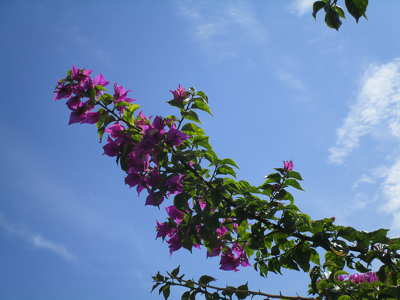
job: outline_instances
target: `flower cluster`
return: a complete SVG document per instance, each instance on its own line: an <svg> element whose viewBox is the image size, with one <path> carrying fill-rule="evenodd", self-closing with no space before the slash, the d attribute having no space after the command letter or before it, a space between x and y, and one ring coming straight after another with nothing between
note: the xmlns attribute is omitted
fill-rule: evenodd
<svg viewBox="0 0 400 300"><path fill-rule="evenodd" d="M147 191L145 205L159 206L166 198L179 195L184 192L185 175L177 171L170 171L169 164L165 162L165 154L170 153L191 137L180 130L175 118L171 117L165 118L158 116L153 118L145 116L142 112L133 115L139 105L132 104L135 100L128 96L129 90L114 82L112 94L106 94L106 87L109 83L102 74L92 77L92 71L73 66L64 79L57 82L54 100L67 99L66 105L71 110L69 124L80 123L96 124L101 136L106 133L106 142L103 147L104 154L111 157L116 157L122 168L126 173L125 182L129 187L135 187L139 195L143 190ZM214 231L219 245L207 251L207 257L220 256L220 269L225 270L231 270L238 271L239 266L250 266L243 245L233 242L230 235L236 232L238 225L235 220L227 219L219 219L220 226ZM187 224L184 224L185 217L195 206L202 212L209 208L211 213L216 211L208 207L207 200L200 198L193 199L193 205L187 210L182 210L173 205L165 208L168 215L168 221L161 223L157 221L156 229L157 237L166 240L171 254L183 247L183 240L188 238ZM180 84L176 90L171 90L174 102L181 104L186 103L190 95ZM194 231L191 235L195 236L192 246L198 248L202 242L202 230L205 224L197 224ZM189 170L196 167L194 161L190 161L186 164ZM163 154L164 161L160 162Z"/></svg>
<svg viewBox="0 0 400 300"><path fill-rule="evenodd" d="M135 100L128 97L129 90L115 83L113 87L114 91L113 95L109 97L115 108L112 112L119 118L110 123L104 128L104 132L108 134L107 141L103 148L104 154L124 160L127 175L124 182L131 187L137 187L138 194L145 188L149 193L145 204L159 206L166 196L176 195L182 192L184 175L180 174L173 174L165 178L161 175L157 157L160 149L164 146L172 147L181 145L189 136L180 131L173 120L156 117L152 121L140 112L132 125L140 131L140 141L134 141L129 131L129 124L122 117L129 104ZM101 111L93 112L97 104L101 104L100 98L109 82L101 74L92 78L91 76L92 70L80 69L73 66L67 77L59 81L55 90L55 100L67 98L67 106L71 111L69 124L78 123L86 123L93 124L99 122ZM182 96L187 92L180 86L173 94ZM161 193L160 186L166 186L166 190Z"/></svg>
<svg viewBox="0 0 400 300"><path fill-rule="evenodd" d="M131 139L123 135L115 135L108 138L108 142L104 147L104 153L110 156L125 156L126 169L127 175L124 182L131 187L136 187L139 194L145 188L148 193L146 200L146 205L160 206L166 196L177 195L183 191L183 186L184 174L174 174L167 177L161 174L158 156L163 147L168 146L178 146L189 137L185 134L176 128L175 123L157 116L152 122L141 112L135 122L135 126L140 129L142 136L140 142L135 142Z"/></svg>
<svg viewBox="0 0 400 300"><path fill-rule="evenodd" d="M379 281L379 280L375 272L369 272L365 273L358 273L350 275L340 275L336 278L340 281L350 281L357 284L365 282L370 283L374 282Z"/></svg>
<svg viewBox="0 0 400 300"><path fill-rule="evenodd" d="M229 233L229 229L225 226L225 222L228 222L232 224L233 231L237 231L238 224L227 219L219 220L221 225L216 229L215 233L219 241L219 246L207 251L207 257L211 257L220 256L220 269L230 271L230 270L237 271L239 266L246 267L250 265L246 254L243 247L238 243L229 244L229 242L225 239L225 235ZM174 206L170 206L165 209L170 217L169 222L161 223L157 221L156 228L157 233L156 238L166 239L171 254L182 247L181 236L185 235L180 225L184 217L184 213ZM199 235L202 226L199 223L196 227L196 231ZM202 247L198 242L193 245L196 249ZM197 239L201 240L200 235Z"/></svg>
<svg viewBox="0 0 400 300"><path fill-rule="evenodd" d="M98 95L102 93L102 87L106 86L109 83L105 79L102 74L101 74L91 79L91 70L83 69L79 69L73 66L67 77L64 79L59 81L56 87L54 99L57 100L67 98L67 106L71 111L69 122L69 124L78 123L84 123L93 124L99 121L99 112L91 112L95 108L95 104L90 94L92 90L93 92Z"/></svg>

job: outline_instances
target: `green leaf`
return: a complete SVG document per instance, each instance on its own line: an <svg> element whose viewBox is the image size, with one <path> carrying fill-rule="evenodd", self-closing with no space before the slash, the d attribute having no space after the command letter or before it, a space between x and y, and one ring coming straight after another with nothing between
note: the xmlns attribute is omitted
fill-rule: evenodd
<svg viewBox="0 0 400 300"><path fill-rule="evenodd" d="M191 108L194 109L198 109L206 112L211 115L212 115L212 113L207 103L200 98L194 98L194 102Z"/></svg>
<svg viewBox="0 0 400 300"><path fill-rule="evenodd" d="M114 104L116 108L117 106L117 108L120 107L125 107L130 105L130 104L129 102L121 101L122 102L118 102Z"/></svg>
<svg viewBox="0 0 400 300"><path fill-rule="evenodd" d="M186 119L197 122L197 123L201 123L201 122L196 112L192 111L188 111L186 112L182 112L181 115Z"/></svg>
<svg viewBox="0 0 400 300"><path fill-rule="evenodd" d="M279 246L277 245L276 245L272 247L271 250L271 255L272 255L276 256L280 254Z"/></svg>
<svg viewBox="0 0 400 300"><path fill-rule="evenodd" d="M224 166L218 167L216 173L217 174L228 175L228 174L234 177L236 177L236 172L233 170L234 169L226 165Z"/></svg>
<svg viewBox="0 0 400 300"><path fill-rule="evenodd" d="M107 93L106 93L102 95L101 95L99 99L103 104L107 106L108 105L112 103L113 101L113 96Z"/></svg>
<svg viewBox="0 0 400 300"><path fill-rule="evenodd" d="M165 300L167 300L170 295L170 286L168 283L167 285L163 286L162 290L163 294Z"/></svg>
<svg viewBox="0 0 400 300"><path fill-rule="evenodd" d="M141 105L135 104L127 103L126 108L125 106L124 116L123 118L129 123L133 123L134 119L134 112L141 107L139 106ZM124 103L125 102L120 102L116 104ZM125 105L121 105L119 106L123 106Z"/></svg>
<svg viewBox="0 0 400 300"><path fill-rule="evenodd" d="M297 181L294 179L287 179L284 183L285 185L294 187L295 188L299 190L303 190L302 191L304 190L298 182L299 181Z"/></svg>
<svg viewBox="0 0 400 300"><path fill-rule="evenodd" d="M197 93L196 91L196 95L200 96L202 100L206 103L208 103L208 98L206 94L202 91L198 91Z"/></svg>
<svg viewBox="0 0 400 300"><path fill-rule="evenodd" d="M326 12L325 19L325 23L331 28L338 30L340 27L342 23L340 19L339 15L334 9L330 8L328 8Z"/></svg>
<svg viewBox="0 0 400 300"><path fill-rule="evenodd" d="M184 109L184 103L183 101L171 100L166 102L172 106L177 107L181 109Z"/></svg>
<svg viewBox="0 0 400 300"><path fill-rule="evenodd" d="M222 164L227 164L235 167L239 169L239 167L234 160L227 158L225 159L223 159L219 162Z"/></svg>
<svg viewBox="0 0 400 300"><path fill-rule="evenodd" d="M159 282L157 283L155 283L152 287L151 292L155 291L153 290L155 289L161 284L163 283Z"/></svg>
<svg viewBox="0 0 400 300"><path fill-rule="evenodd" d="M329 284L327 280L324 279L320 280L318 283L317 281L317 285L318 289L324 290L328 288L329 286Z"/></svg>
<svg viewBox="0 0 400 300"><path fill-rule="evenodd" d="M358 231L355 229L351 227L347 227L341 226L338 231L338 235L351 242L353 242L357 239L358 235Z"/></svg>
<svg viewBox="0 0 400 300"><path fill-rule="evenodd" d="M180 266L179 266L172 271L171 272L172 277L176 277L179 273L180 270Z"/></svg>
<svg viewBox="0 0 400 300"><path fill-rule="evenodd" d="M182 127L182 131L190 135L204 135L204 130L195 124L193 123L187 123Z"/></svg>
<svg viewBox="0 0 400 300"><path fill-rule="evenodd" d="M231 286L228 286L221 292L225 295L230 296L228 297L232 296L233 292L234 294L235 288Z"/></svg>
<svg viewBox="0 0 400 300"><path fill-rule="evenodd" d="M204 286L211 282L216 280L216 279L212 277L207 275L202 275L204 276L201 276L199 280L199 284L202 286Z"/></svg>
<svg viewBox="0 0 400 300"><path fill-rule="evenodd" d="M356 263L355 267L358 272L365 273L370 271L369 269L364 266L359 262L356 262Z"/></svg>
<svg viewBox="0 0 400 300"><path fill-rule="evenodd" d="M334 8L335 10L341 18L345 18L345 14L343 9L339 6L335 6Z"/></svg>
<svg viewBox="0 0 400 300"><path fill-rule="evenodd" d="M158 272L153 278L155 281L164 281L165 279L165 277Z"/></svg>
<svg viewBox="0 0 400 300"><path fill-rule="evenodd" d="M313 11L312 15L315 19L317 15L317 13L327 4L324 1L316 1L315 3L314 1L313 7Z"/></svg>
<svg viewBox="0 0 400 300"><path fill-rule="evenodd" d="M185 286L189 288L193 288L194 286L194 281L190 280L188 280L185 284Z"/></svg>
<svg viewBox="0 0 400 300"><path fill-rule="evenodd" d="M343 270L340 270L336 272L335 272L334 277L336 280L338 276L343 275L348 275L349 273Z"/></svg>
<svg viewBox="0 0 400 300"><path fill-rule="evenodd" d="M266 177L267 180L263 183L271 183L271 182L275 183L279 183L281 179L281 175L278 173L272 173L274 174L270 174L267 176Z"/></svg>
<svg viewBox="0 0 400 300"><path fill-rule="evenodd" d="M299 180L303 180L303 179L299 172L293 171L288 171L287 174L288 178L293 178Z"/></svg>
<svg viewBox="0 0 400 300"><path fill-rule="evenodd" d="M355 18L357 23L362 15L363 16L365 17L366 10L368 5L368 0L345 0L345 4L347 9L351 15Z"/></svg>
<svg viewBox="0 0 400 300"><path fill-rule="evenodd" d="M204 158L206 159L211 163L215 165L217 163L218 159L218 158L216 154L213 150L209 149L205 154L204 152Z"/></svg>
<svg viewBox="0 0 400 300"><path fill-rule="evenodd" d="M341 295L343 296L339 296L338 300L351 300L351 297L347 295Z"/></svg>
<svg viewBox="0 0 400 300"><path fill-rule="evenodd" d="M317 252L314 250L313 250L310 257L310 261L317 265L320 265L320 258L318 252Z"/></svg>
<svg viewBox="0 0 400 300"><path fill-rule="evenodd" d="M248 290L248 285L247 283L243 285L242 285L237 288L240 291L236 291L235 293L238 299L244 299L249 295Z"/></svg>
<svg viewBox="0 0 400 300"><path fill-rule="evenodd" d="M204 147L206 149L211 149L211 145L209 143L209 137L207 136L195 136L193 139L193 143L194 145Z"/></svg>
<svg viewBox="0 0 400 300"><path fill-rule="evenodd" d="M372 242L377 243L387 243L388 239L387 237L388 229L380 229L375 231L374 231L367 234L368 238L371 239Z"/></svg>
<svg viewBox="0 0 400 300"><path fill-rule="evenodd" d="M174 200L174 206L178 208L178 209L185 210L188 208L188 201L191 197L187 193L183 192L185 193L181 193L175 196L173 202Z"/></svg>
<svg viewBox="0 0 400 300"><path fill-rule="evenodd" d="M190 298L190 291L187 291L183 293L181 297L181 300L189 300Z"/></svg>

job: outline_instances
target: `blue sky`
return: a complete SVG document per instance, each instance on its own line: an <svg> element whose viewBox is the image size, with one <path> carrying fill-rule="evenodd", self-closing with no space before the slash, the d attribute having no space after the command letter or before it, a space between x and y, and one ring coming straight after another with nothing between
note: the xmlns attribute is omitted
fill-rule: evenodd
<svg viewBox="0 0 400 300"><path fill-rule="evenodd" d="M170 98L169 90L179 85L194 86L208 94L214 117L203 116L204 126L220 156L234 158L241 167L239 176L257 184L274 167L280 166L283 160L291 159L304 178L305 192L295 194L298 206L315 218L336 216L337 222L366 230L382 227L390 228L393 236L400 233L400 58L399 27L395 25L400 6L396 0L387 0L383 6L371 1L367 21L361 20L359 25L348 17L339 33L325 27L320 18L315 22L310 15L310 0L267 1L187 1L183 0L147 1L16 1L0 2L2 113L0 124L3 130L0 152L0 261L2 266L0 298L10 300L85 299L160 299L157 294L150 294L151 275L159 271L170 270L180 264L186 274L195 277L205 273L218 277L221 285L248 282L251 288L273 292L304 293L307 275L291 272L261 280L251 268L236 273L219 271L217 259L206 259L204 251L189 253L182 250L170 256L166 245L154 238L155 220L164 220L165 212L144 206L144 200L123 184L123 175L112 160L104 156L92 126L67 126L68 112L64 105L51 99L54 84L73 64L90 69L133 90L132 95L149 115L174 113L164 102Z"/></svg>

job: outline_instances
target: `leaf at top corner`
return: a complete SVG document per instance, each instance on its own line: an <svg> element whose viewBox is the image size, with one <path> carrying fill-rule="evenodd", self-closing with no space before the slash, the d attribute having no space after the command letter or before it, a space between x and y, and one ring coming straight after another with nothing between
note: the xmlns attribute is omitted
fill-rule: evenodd
<svg viewBox="0 0 400 300"><path fill-rule="evenodd" d="M327 4L323 1L318 1L314 2L313 6L313 10L312 15L315 19L317 15L317 13Z"/></svg>
<svg viewBox="0 0 400 300"><path fill-rule="evenodd" d="M357 23L358 23L359 19L363 16L365 17L366 10L368 6L368 0L345 0L345 4L347 9L351 15L355 18Z"/></svg>

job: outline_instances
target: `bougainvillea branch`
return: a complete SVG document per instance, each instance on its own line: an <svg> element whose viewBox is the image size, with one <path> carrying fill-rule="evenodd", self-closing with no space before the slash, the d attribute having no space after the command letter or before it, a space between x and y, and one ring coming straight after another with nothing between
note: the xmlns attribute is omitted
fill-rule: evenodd
<svg viewBox="0 0 400 300"><path fill-rule="evenodd" d="M206 257L219 257L219 268L226 271L238 271L243 267L253 266L264 278L271 272L280 274L283 268L306 272L310 275L309 293L323 299L335 299L348 296L357 299L373 299L377 297L396 298L400 293L398 283L400 265L399 261L400 239L387 237L388 230L382 228L372 232L359 231L351 227L335 225L335 217L314 220L297 208L290 189L304 190L301 185L302 177L296 170L292 161L284 161L283 165L267 176L261 185L255 186L244 180L235 180L238 165L231 159L218 157L209 142L209 138L201 127L198 111L211 114L206 94L193 88L186 89L181 86L171 91L173 98L168 103L178 109L179 115L148 117L142 112L138 112L140 106L128 95L129 91L117 83L113 84L113 94L106 93L108 83L102 74L92 78L90 70L73 67L57 85L55 92L55 100L67 99L66 103L71 112L69 124L80 123L95 124L101 142L106 135L106 142L103 148L105 155L115 158L125 175L125 183L140 193L147 192L145 205L165 208L167 219L163 222L156 221L156 236L167 242L170 254L182 248L192 251L193 247L204 248ZM349 280L343 280L352 269L361 274L349 276ZM379 264L379 271L372 270L372 262ZM285 299L307 299L303 298L291 298L287 295Z"/></svg>
<svg viewBox="0 0 400 300"><path fill-rule="evenodd" d="M316 300L317 298L312 297L292 296L288 296L281 294L272 294L259 291L253 291L248 289L247 283L237 287L229 286L224 288L209 284L217 279L207 275L201 276L198 281L184 279L184 275L179 276L179 267L164 275L157 273L153 278L154 284L152 290L159 288L159 293L163 293L165 295L170 293L170 286L177 286L186 288L189 291L184 292L182 296L183 300L188 300L199 294L203 294L207 299L214 300L225 300L230 299L234 295L239 299L243 299L249 296L253 297L256 296L260 296L266 299L278 299L301 300Z"/></svg>

